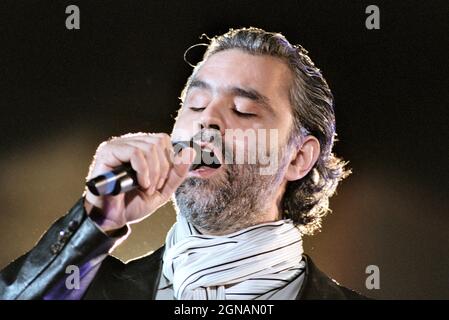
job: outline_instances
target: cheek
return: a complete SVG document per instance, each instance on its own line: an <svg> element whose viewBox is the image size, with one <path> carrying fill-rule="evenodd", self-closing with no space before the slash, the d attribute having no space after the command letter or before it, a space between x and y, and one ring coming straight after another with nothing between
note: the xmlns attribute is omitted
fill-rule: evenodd
<svg viewBox="0 0 449 320"><path fill-rule="evenodd" d="M273 119L273 118L268 121L256 121L252 123L250 128L254 133L255 138L250 141L244 141L244 145L251 147L257 146L257 148L265 150L278 150L279 146L283 145L286 140L286 134L289 132L290 128L288 121L279 121L279 119Z"/></svg>
<svg viewBox="0 0 449 320"><path fill-rule="evenodd" d="M288 139L288 135L290 128L289 122L286 121L281 124L271 119L273 121L262 121L258 120L250 122L246 122L245 125L233 125L235 129L227 128L225 135L226 146L232 146L232 152L236 158L239 156L244 157L245 161L252 161L249 163L258 163L262 160L262 162L268 161L267 158L276 157L278 156L281 149L286 143Z"/></svg>
<svg viewBox="0 0 449 320"><path fill-rule="evenodd" d="M277 129L268 129L263 127L257 128L259 129L252 128L245 130L227 130L225 136L225 143L227 150L232 150L232 154L237 164L254 164L264 162L273 152L277 153L280 143Z"/></svg>

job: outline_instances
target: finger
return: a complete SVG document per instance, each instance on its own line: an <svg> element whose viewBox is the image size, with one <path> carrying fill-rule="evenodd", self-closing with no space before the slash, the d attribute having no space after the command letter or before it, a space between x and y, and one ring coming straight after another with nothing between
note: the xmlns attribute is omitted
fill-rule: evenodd
<svg viewBox="0 0 449 320"><path fill-rule="evenodd" d="M183 181L187 177L188 171L195 158L196 151L192 148L185 148L179 153L174 158L173 168L169 171L168 177L165 184L160 192L165 197L170 197Z"/></svg>
<svg viewBox="0 0 449 320"><path fill-rule="evenodd" d="M148 167L149 171L150 187L149 186L148 192L151 194L155 192L160 175L160 169L159 158L156 145L150 144L148 146L148 151L146 152L148 156L151 160L151 163Z"/></svg>
<svg viewBox="0 0 449 320"><path fill-rule="evenodd" d="M149 193L153 193L155 190L159 190L164 184L171 166L169 160L166 149L162 146L151 144L145 144L144 142L146 150L144 151L146 156L148 165L150 178L151 182ZM140 142L135 142L133 143L137 144Z"/></svg>
<svg viewBox="0 0 449 320"><path fill-rule="evenodd" d="M113 168L128 162L130 163L132 168L136 171L137 175L137 179L140 186L144 188L148 188L150 182L148 178L149 174L149 170L145 156L142 150L132 145L123 143L111 143L104 146L99 152L96 160L101 166L106 167Z"/></svg>
<svg viewBox="0 0 449 320"><path fill-rule="evenodd" d="M152 164L152 160L147 147L149 143L155 144L159 160L159 179L156 183L157 183L156 189L158 190L162 188L165 182L168 177L169 171L172 166L173 153L174 153L170 138L167 134L157 134L150 136L138 136L133 139L126 142L139 147L144 151L147 157L149 168Z"/></svg>
<svg viewBox="0 0 449 320"><path fill-rule="evenodd" d="M138 184L143 188L145 189L149 188L151 184L151 180L150 171L151 171L144 153L141 149L137 148L134 147L133 152L131 156L130 161L132 168L136 171L137 175Z"/></svg>
<svg viewBox="0 0 449 320"><path fill-rule="evenodd" d="M157 190L161 189L165 183L169 173L170 169L172 166L169 155L168 151L165 147L164 149L158 148L157 151L158 151L159 161L159 171L160 175L159 180L157 186Z"/></svg>
<svg viewBox="0 0 449 320"><path fill-rule="evenodd" d="M171 165L170 161L169 152L166 148L166 143L161 138L151 139L153 140L145 139L141 139L137 138L132 140L126 140L126 143L134 146L140 148L144 152L150 172L153 167L157 171L157 175L154 175L151 182L152 186L155 186L154 190L159 190L164 184L167 178ZM156 150L157 157L159 161L159 166L157 169L157 162L155 161L153 149Z"/></svg>
<svg viewBox="0 0 449 320"><path fill-rule="evenodd" d="M138 134L129 134L122 136L124 138L119 138L127 141L130 140L136 140L143 141L149 143L154 143L159 145L163 145L166 147L170 147L172 143L171 144L171 139L169 135L165 133L155 133L147 134L142 133Z"/></svg>
<svg viewBox="0 0 449 320"><path fill-rule="evenodd" d="M171 164L173 162L174 152L174 148L172 144L170 136L164 133L160 133L162 134L143 135L135 136L127 138L126 137L126 142L132 142L139 141L145 143L151 143L155 144L160 147L160 148L165 149L165 153L167 154L169 161Z"/></svg>

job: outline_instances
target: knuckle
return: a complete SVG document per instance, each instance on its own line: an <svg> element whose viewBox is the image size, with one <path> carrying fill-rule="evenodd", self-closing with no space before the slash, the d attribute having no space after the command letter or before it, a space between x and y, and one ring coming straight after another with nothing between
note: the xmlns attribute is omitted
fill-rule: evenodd
<svg viewBox="0 0 449 320"><path fill-rule="evenodd" d="M106 141L104 142L110 143L114 143L123 139L122 138L121 136L112 136Z"/></svg>
<svg viewBox="0 0 449 320"><path fill-rule="evenodd" d="M143 152L147 160L147 161L151 161L152 157L152 152L148 149L150 148L145 148L145 150Z"/></svg>
<svg viewBox="0 0 449 320"><path fill-rule="evenodd" d="M169 135L165 133L161 133L160 136L162 140L166 141L170 141L170 137Z"/></svg>
<svg viewBox="0 0 449 320"><path fill-rule="evenodd" d="M151 156L153 155L156 150L156 148L155 144L151 143L149 143L147 149L148 154Z"/></svg>
<svg viewBox="0 0 449 320"><path fill-rule="evenodd" d="M141 158L143 155L142 151L138 148L137 147L133 147L132 152L132 156L139 157L137 158Z"/></svg>
<svg viewBox="0 0 449 320"><path fill-rule="evenodd" d="M105 149L107 146L109 142L107 141L103 141L103 142L99 144L97 148L97 152L99 152Z"/></svg>
<svg viewBox="0 0 449 320"><path fill-rule="evenodd" d="M166 133L157 133L156 136L162 139L166 139L169 138L169 135Z"/></svg>
<svg viewBox="0 0 449 320"><path fill-rule="evenodd" d="M129 138L133 139L132 138L143 136L146 134L142 132L138 132L136 133L127 133L120 136L120 138L124 139L126 138L130 139Z"/></svg>
<svg viewBox="0 0 449 320"><path fill-rule="evenodd" d="M159 140L162 143L164 143L171 144L169 143L171 140L170 136L166 133L159 133L157 136Z"/></svg>
<svg viewBox="0 0 449 320"><path fill-rule="evenodd" d="M98 146L96 151L95 153L95 157L100 158L107 157L107 155L111 153L111 150L113 147L110 142L106 141L104 142L103 142Z"/></svg>

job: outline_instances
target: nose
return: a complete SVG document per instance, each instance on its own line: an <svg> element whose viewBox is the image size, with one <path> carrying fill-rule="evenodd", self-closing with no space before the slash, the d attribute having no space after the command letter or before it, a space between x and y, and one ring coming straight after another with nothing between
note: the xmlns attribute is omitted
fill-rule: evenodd
<svg viewBox="0 0 449 320"><path fill-rule="evenodd" d="M222 136L224 135L225 125L225 121L224 121L222 112L225 107L225 103L218 101L213 101L204 109L201 115L200 120L200 129L214 129L219 131Z"/></svg>
<svg viewBox="0 0 449 320"><path fill-rule="evenodd" d="M203 125L203 123L200 123L200 129L214 129L220 131L220 129L219 125L213 124L207 125Z"/></svg>

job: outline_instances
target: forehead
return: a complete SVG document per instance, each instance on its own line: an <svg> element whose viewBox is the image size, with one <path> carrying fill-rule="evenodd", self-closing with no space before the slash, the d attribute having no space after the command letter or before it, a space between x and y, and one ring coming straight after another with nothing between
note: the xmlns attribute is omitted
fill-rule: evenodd
<svg viewBox="0 0 449 320"><path fill-rule="evenodd" d="M258 55L250 54L238 49L231 49L212 54L200 67L195 76L195 78L205 81L215 89L234 86L249 87L254 89L273 99L288 99L288 94L291 78L291 73L287 65L281 59L265 55Z"/></svg>

